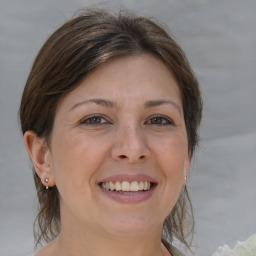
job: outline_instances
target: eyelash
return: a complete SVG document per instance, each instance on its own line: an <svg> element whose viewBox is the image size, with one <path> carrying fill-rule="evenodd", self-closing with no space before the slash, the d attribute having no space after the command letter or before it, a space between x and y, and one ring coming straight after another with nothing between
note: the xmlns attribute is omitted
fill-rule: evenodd
<svg viewBox="0 0 256 256"><path fill-rule="evenodd" d="M110 123L107 119L100 115L93 115L89 116L82 120L80 123L84 125L93 126L98 126L103 125L109 123ZM105 120L103 123L102 120ZM100 121L100 122L97 121L101 120Z"/></svg>
<svg viewBox="0 0 256 256"><path fill-rule="evenodd" d="M80 122L80 124L86 125L89 126L100 126L106 124L112 124L106 118L100 115L95 114L87 117ZM168 118L161 115L157 115L150 117L145 123L146 125L163 126L170 125L174 125L174 122ZM157 122L158 123L152 123L153 120Z"/></svg>
<svg viewBox="0 0 256 256"><path fill-rule="evenodd" d="M160 121L160 123L151 124L153 125L159 126L172 125L174 124L173 121L168 118L161 115L156 115L152 117L147 121L144 123L147 124L147 125L151 123L148 123L148 122L153 120L153 119ZM163 122L164 120L164 124Z"/></svg>

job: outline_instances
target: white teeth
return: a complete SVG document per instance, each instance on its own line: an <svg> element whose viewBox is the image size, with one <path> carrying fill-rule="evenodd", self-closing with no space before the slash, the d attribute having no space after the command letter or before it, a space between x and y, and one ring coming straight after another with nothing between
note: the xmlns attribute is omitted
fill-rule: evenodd
<svg viewBox="0 0 256 256"><path fill-rule="evenodd" d="M139 183L139 188L140 190L144 190L144 183L145 182L141 181Z"/></svg>
<svg viewBox="0 0 256 256"><path fill-rule="evenodd" d="M118 180L115 184L115 187L116 191L121 191L122 190L122 186L120 182Z"/></svg>
<svg viewBox="0 0 256 256"><path fill-rule="evenodd" d="M122 191L127 192L131 191L132 192L145 191L150 189L150 182L146 181L131 181L133 182L124 181L120 182L120 181L115 182L109 181L111 182L107 182L101 183L101 187L108 190L114 191Z"/></svg>
<svg viewBox="0 0 256 256"><path fill-rule="evenodd" d="M137 181L133 181L130 186L130 190L133 191L139 191L139 185Z"/></svg>
<svg viewBox="0 0 256 256"><path fill-rule="evenodd" d="M113 191L115 188L115 186L113 182L109 182L110 186L109 185L109 189Z"/></svg>
<svg viewBox="0 0 256 256"><path fill-rule="evenodd" d="M130 183L126 181L123 181L122 184L122 191L130 191Z"/></svg>

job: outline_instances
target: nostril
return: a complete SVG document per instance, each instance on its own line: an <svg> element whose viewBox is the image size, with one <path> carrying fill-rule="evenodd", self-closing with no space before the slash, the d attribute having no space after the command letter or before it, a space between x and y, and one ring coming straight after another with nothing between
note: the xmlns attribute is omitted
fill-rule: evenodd
<svg viewBox="0 0 256 256"><path fill-rule="evenodd" d="M119 157L123 159L127 158L127 156L125 155L120 155ZM143 155L138 158L140 159L144 159L146 157Z"/></svg>

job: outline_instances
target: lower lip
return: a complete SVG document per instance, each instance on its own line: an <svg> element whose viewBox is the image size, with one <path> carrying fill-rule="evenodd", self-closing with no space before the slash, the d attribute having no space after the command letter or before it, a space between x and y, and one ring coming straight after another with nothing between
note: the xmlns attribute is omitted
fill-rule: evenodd
<svg viewBox="0 0 256 256"><path fill-rule="evenodd" d="M103 193L113 200L118 202L121 203L131 203L129 204L135 203L139 203L145 201L151 197L156 187L157 186L153 186L150 190L138 192L121 192L111 191L100 187Z"/></svg>

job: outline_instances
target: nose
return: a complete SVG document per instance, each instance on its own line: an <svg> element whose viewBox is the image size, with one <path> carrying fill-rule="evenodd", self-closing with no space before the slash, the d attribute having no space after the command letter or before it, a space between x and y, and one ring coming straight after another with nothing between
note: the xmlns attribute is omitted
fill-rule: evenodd
<svg viewBox="0 0 256 256"><path fill-rule="evenodd" d="M116 135L114 143L111 152L112 158L119 161L126 161L131 164L140 162L145 160L149 158L150 154L150 151L148 146L146 137L141 128L137 127L128 127L124 128L124 127L119 129L121 130Z"/></svg>

